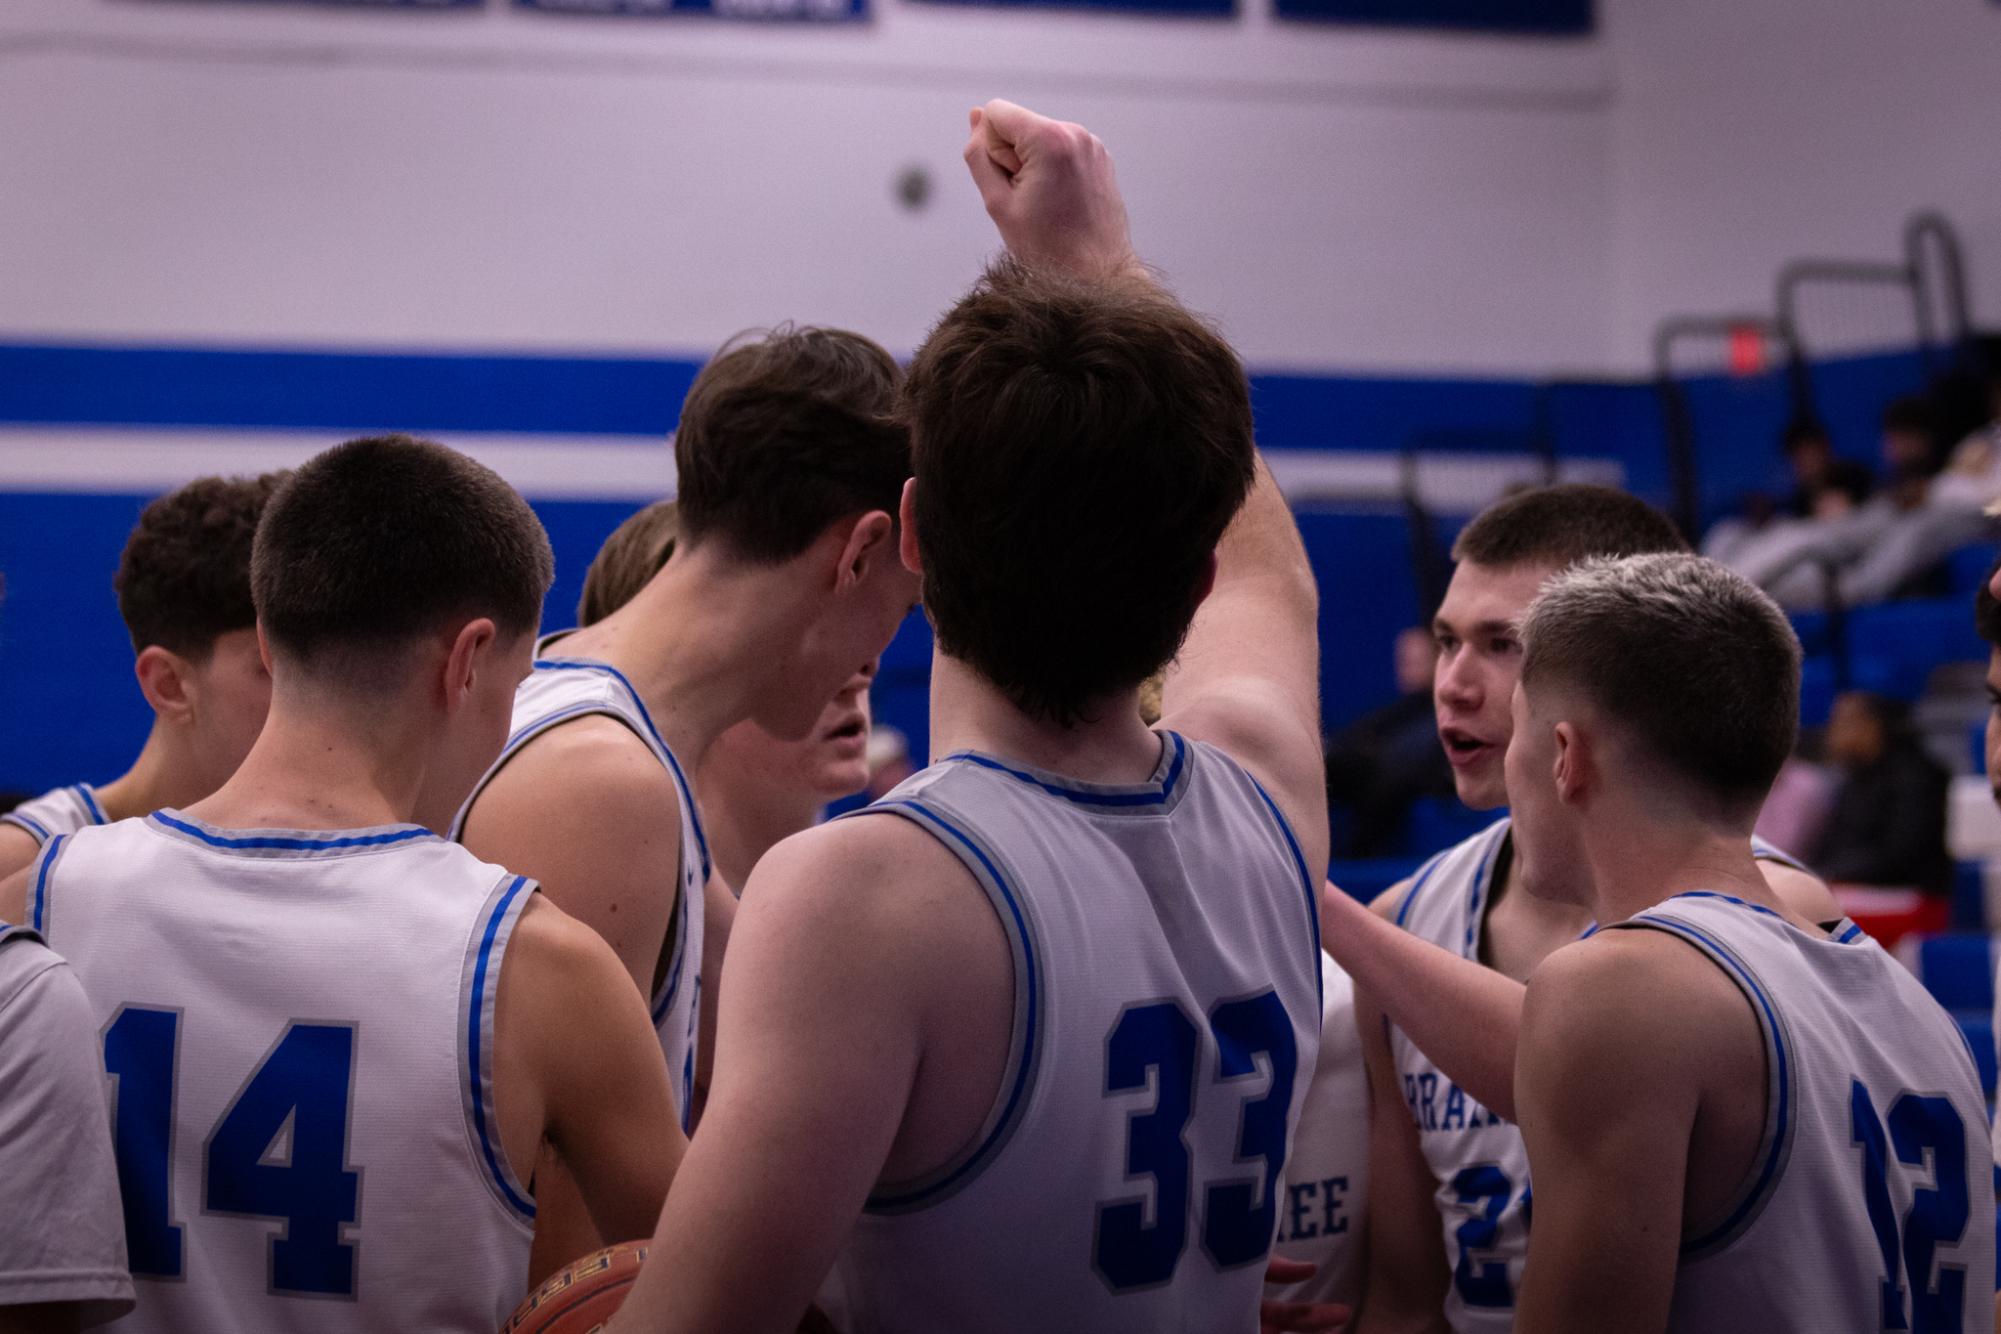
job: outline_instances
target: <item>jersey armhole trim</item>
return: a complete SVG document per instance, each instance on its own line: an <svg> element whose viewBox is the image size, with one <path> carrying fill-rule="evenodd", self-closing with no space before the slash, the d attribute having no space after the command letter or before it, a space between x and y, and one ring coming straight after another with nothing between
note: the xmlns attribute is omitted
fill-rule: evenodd
<svg viewBox="0 0 2001 1334"><path fill-rule="evenodd" d="M16 811L0 814L0 823L9 824L21 829L32 837L38 845L46 844L51 837L50 831L29 817Z"/></svg>
<svg viewBox="0 0 2001 1334"><path fill-rule="evenodd" d="M1400 928L1407 929L1407 919L1418 896L1427 883L1456 847L1456 845L1436 854L1419 868L1396 913L1395 924Z"/></svg>
<svg viewBox="0 0 2001 1334"><path fill-rule="evenodd" d="M1325 1015L1324 971L1321 964L1323 940L1317 889L1305 863L1302 849L1288 820L1262 784L1248 769L1243 769L1244 774L1277 825L1303 885L1307 904L1308 934L1312 949L1311 964L1315 982L1317 1007Z"/></svg>
<svg viewBox="0 0 2001 1334"><path fill-rule="evenodd" d="M89 785L78 783L70 789L76 796L93 824L102 825L110 823Z"/></svg>
<svg viewBox="0 0 2001 1334"><path fill-rule="evenodd" d="M1650 914L1638 916L1606 929L1641 929L1658 931L1678 938L1708 957L1738 988L1752 1008L1766 1046L1768 1085L1766 1124L1754 1168L1720 1222L1682 1240L1681 1255L1684 1260L1699 1259L1722 1251L1748 1231L1773 1197L1791 1152L1796 1112L1791 1096L1793 1073L1783 1018L1771 1003L1765 989L1749 966L1733 951L1709 933L1685 921Z"/></svg>
<svg viewBox="0 0 2001 1334"><path fill-rule="evenodd" d="M1015 981L1014 1021L1009 1064L1003 1075L995 1104L970 1148L921 1178L891 1184L868 1197L866 1212L879 1215L911 1212L939 1204L965 1188L1002 1152L1023 1120L1039 1066L1042 987L1034 921L994 855L982 842L932 807L909 798L877 802L843 818L879 813L900 815L928 831L958 858L982 888L1009 938Z"/></svg>
<svg viewBox="0 0 2001 1334"><path fill-rule="evenodd" d="M468 1141L495 1200L519 1223L532 1226L536 1211L528 1192L522 1187L498 1140L493 1077L495 1019L503 960L513 929L536 887L525 877L507 874L498 882L478 916L463 969L459 1055L462 1093Z"/></svg>
<svg viewBox="0 0 2001 1334"><path fill-rule="evenodd" d="M69 836L65 834L52 837L45 845L35 864L35 871L28 901L27 925L46 941L48 937L50 912L49 904L54 866L67 846Z"/></svg>

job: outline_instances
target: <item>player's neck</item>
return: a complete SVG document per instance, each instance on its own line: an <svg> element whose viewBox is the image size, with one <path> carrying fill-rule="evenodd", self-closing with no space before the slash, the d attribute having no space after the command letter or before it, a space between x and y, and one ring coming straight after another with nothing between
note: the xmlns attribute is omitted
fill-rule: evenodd
<svg viewBox="0 0 2001 1334"><path fill-rule="evenodd" d="M413 822L423 795L428 745L422 729L391 716L378 716L371 725L343 716L337 709L284 707L275 697L266 725L240 768L218 791L189 808L188 813L223 828L351 829Z"/></svg>
<svg viewBox="0 0 2001 1334"><path fill-rule="evenodd" d="M1094 711L1095 717L1068 728L1030 718L962 661L934 652L931 691L932 756L937 757L968 749L986 753L1087 782L1129 783L1146 781L1158 764L1161 753L1159 738L1140 721L1136 690L1125 702L1110 701Z"/></svg>
<svg viewBox="0 0 2001 1334"><path fill-rule="evenodd" d="M593 659L613 665L633 683L669 745L685 765L695 765L721 731L752 714L753 701L770 688L770 675L782 668L798 638L798 600L777 567L761 567L693 554L676 557L626 604L601 622L566 635L550 656Z"/></svg>
<svg viewBox="0 0 2001 1334"><path fill-rule="evenodd" d="M774 844L816 823L823 806L808 795L803 797L779 784L725 783L698 772L694 782L703 814L712 858L725 883L740 894L751 869Z"/></svg>
<svg viewBox="0 0 2001 1334"><path fill-rule="evenodd" d="M1597 920L1603 923L1619 922L1679 894L1699 890L1726 894L1784 912L1758 869L1747 836L1704 821L1629 814L1622 818L1599 821L1599 831L1586 837L1584 852L1591 874Z"/></svg>
<svg viewBox="0 0 2001 1334"><path fill-rule="evenodd" d="M144 816L163 808L182 808L208 795L208 784L194 775L195 766L183 750L182 740L170 730L171 725L156 718L140 755L122 776L93 790L107 818L112 821Z"/></svg>

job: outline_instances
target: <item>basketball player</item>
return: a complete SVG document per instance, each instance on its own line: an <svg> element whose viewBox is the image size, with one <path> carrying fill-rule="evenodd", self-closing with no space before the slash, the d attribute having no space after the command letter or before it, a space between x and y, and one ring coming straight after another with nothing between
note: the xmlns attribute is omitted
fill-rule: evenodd
<svg viewBox="0 0 2001 1334"><path fill-rule="evenodd" d="M1358 1023L1378 1114L1371 1121L1368 1280L1357 1328L1366 1332L1511 1330L1530 1210L1527 1158L1513 1117L1513 1060L1525 978L1548 953L1592 928L1587 910L1516 892L1509 820L1505 819L1435 858L1366 909L1338 891L1325 896L1328 947L1356 978ZM1462 802L1477 810L1506 805L1502 760L1513 727L1508 705L1521 659L1516 624L1543 582L1586 557L1686 549L1667 517L1629 495L1603 486L1560 485L1509 496L1473 519L1454 545L1456 568L1433 627L1441 649L1434 690L1440 730ZM1839 916L1823 885L1776 861L1766 871L1828 919Z"/></svg>
<svg viewBox="0 0 2001 1334"><path fill-rule="evenodd" d="M606 944L537 896L531 881L487 863L413 822L421 809L452 809L501 747L552 569L548 541L525 502L487 469L438 445L394 436L346 443L309 461L274 495L254 546L253 588L273 685L269 720L242 766L216 793L191 806L55 838L0 904L26 917L69 957L88 997L114 1090L115 1137L131 1268L141 1282L134 1330L493 1329L525 1292L534 1209L526 1182L545 1142L564 1157L606 1236L641 1236L657 1210L683 1143L646 1009Z"/></svg>
<svg viewBox="0 0 2001 1334"><path fill-rule="evenodd" d="M868 786L869 690L875 670L872 663L849 679L824 709L807 737L797 740L779 739L748 718L727 729L715 740L694 774L694 784L716 872L730 889L740 891L756 861L781 839L817 823L826 805ZM659 501L632 514L608 537L587 572L578 610L579 627L592 625L629 601L668 561L678 530L674 501Z"/></svg>
<svg viewBox="0 0 2001 1334"><path fill-rule="evenodd" d="M916 600L917 582L896 559L894 512L909 466L908 433L891 415L901 374L890 355L864 337L834 329L790 328L727 347L698 376L685 401L676 438L680 536L673 558L625 604L596 624L537 644L533 671L518 691L508 744L457 819L454 833L477 855L536 877L552 900L607 939L650 1004L684 1127L697 1113L702 1036L715 1022L699 1001L713 995L735 897L715 869L687 776L728 727L750 718L780 737L805 737L841 685L876 659ZM535 1170L543 1224L532 1271L537 1279L598 1245L560 1163L550 1159Z"/></svg>
<svg viewBox="0 0 2001 1334"><path fill-rule="evenodd" d="M127 1268L120 1198L106 1116L102 1076L94 1058L95 1032L88 1002L67 965L27 929L0 922L0 1332L7 1334L61 1334L108 1321L132 1309L134 1289Z"/></svg>
<svg viewBox="0 0 2001 1334"><path fill-rule="evenodd" d="M1800 647L1778 606L1745 580L1713 562L1677 554L1590 563L1552 581L1529 610L1507 767L1519 879L1529 891L1589 911L1606 929L1551 954L1528 983L1518 1054L1517 1099L1535 1181L1536 1219L1520 1302L1521 1326L1538 1331L1728 1334L1982 1327L1991 1314L1995 1253L1993 1188L1984 1159L1986 1101L1970 1050L1952 1021L1912 975L1846 919L1817 927L1775 895L1753 858L1749 832L1797 734Z"/></svg>
<svg viewBox="0 0 2001 1334"><path fill-rule="evenodd" d="M662 1217L654 1251L615 1330L789 1330L832 1268L849 1325L874 1330L1250 1329L1275 1228L1287 1144L1318 1045L1317 876L1327 852L1318 747L1315 589L1291 515L1255 455L1242 367L1220 338L1136 273L1108 157L1088 133L999 102L977 117L967 159L1015 260L1001 264L945 316L916 356L907 388L916 474L903 498L901 546L937 631L932 734L947 757L869 809L782 842L754 871L730 951L711 1110ZM1179 650L1158 733L1139 720L1137 689Z"/></svg>
<svg viewBox="0 0 2001 1334"><path fill-rule="evenodd" d="M136 651L135 676L156 718L138 759L125 774L100 788L81 783L55 789L0 816L0 879L27 865L51 836L172 806L185 806L213 792L237 767L261 729L269 699L269 681L258 652L249 582L251 543L258 520L282 473L244 479L201 478L147 504L125 546L114 581L119 607Z"/></svg>

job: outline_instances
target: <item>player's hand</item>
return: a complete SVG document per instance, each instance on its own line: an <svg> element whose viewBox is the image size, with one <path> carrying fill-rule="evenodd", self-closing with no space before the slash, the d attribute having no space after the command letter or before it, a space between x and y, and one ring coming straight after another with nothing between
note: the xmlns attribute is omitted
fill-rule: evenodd
<svg viewBox="0 0 2001 1334"><path fill-rule="evenodd" d="M1336 1303L1313 1303L1264 1300L1260 1303L1260 1334L1280 1334L1285 1331L1331 1331L1343 1328L1353 1316L1350 1307ZM1310 1279L1318 1267L1310 1263L1274 1257L1266 1269L1265 1282L1272 1284L1292 1284Z"/></svg>
<svg viewBox="0 0 2001 1334"><path fill-rule="evenodd" d="M1007 101L995 100L970 112L971 134L963 154L985 205L1009 251L1026 263L1056 267L1081 277L1098 277L1139 268L1132 249L1126 210L1105 145L1081 125L1054 120Z"/></svg>

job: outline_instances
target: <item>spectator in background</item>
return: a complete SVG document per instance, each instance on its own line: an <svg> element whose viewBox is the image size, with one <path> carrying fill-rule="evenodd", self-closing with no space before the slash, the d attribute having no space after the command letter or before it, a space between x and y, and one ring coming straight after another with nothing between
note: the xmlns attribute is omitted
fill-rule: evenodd
<svg viewBox="0 0 2001 1334"><path fill-rule="evenodd" d="M1943 896L1949 891L1954 866L1945 841L1948 773L1926 753L1909 724L1905 707L1897 701L1864 692L1850 692L1837 697L1826 737L1827 759L1837 772L1832 811L1810 862L1831 884L1918 889L1924 894Z"/></svg>
<svg viewBox="0 0 2001 1334"><path fill-rule="evenodd" d="M1725 544L1714 533L1707 549L1793 609L1817 609L1825 603L1830 569L1843 605L1877 602L1899 595L1938 566L1954 548L1979 539L1990 530L1981 507L2001 491L2001 466L1993 467L1990 479L1969 458L1961 469L1970 476L1949 482L1938 479L1939 459L1932 412L1921 398L1908 397L1892 401L1882 417L1883 482L1874 496L1859 504L1860 484L1830 463L1814 503L1814 517L1782 522Z"/></svg>
<svg viewBox="0 0 2001 1334"><path fill-rule="evenodd" d="M1398 699L1357 719L1329 741L1325 752L1329 805L1343 807L1352 817L1345 831L1336 821L1336 856L1372 857L1394 854L1411 803L1423 796L1451 796L1453 789L1451 766L1438 742L1431 692L1437 649L1429 630L1412 626L1399 633L1394 644Z"/></svg>

